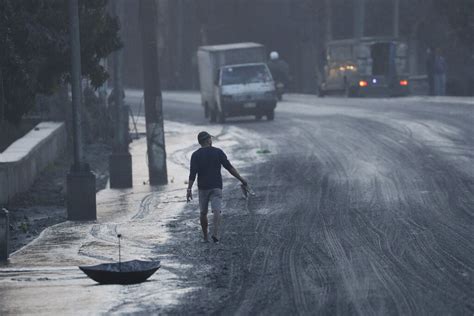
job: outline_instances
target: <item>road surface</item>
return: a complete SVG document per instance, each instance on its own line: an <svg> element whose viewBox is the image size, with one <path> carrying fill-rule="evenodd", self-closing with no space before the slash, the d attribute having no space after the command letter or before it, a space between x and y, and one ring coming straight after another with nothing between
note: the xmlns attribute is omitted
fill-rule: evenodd
<svg viewBox="0 0 474 316"><path fill-rule="evenodd" d="M468 99L432 98L362 99L323 98L300 95L287 96L277 107L274 121L256 121L251 118L230 119L225 125L209 125L204 118L197 93L165 93L165 120L174 122L189 132L173 142L169 140L168 162L177 170L175 183L161 195L155 191L135 192L129 216L122 221L128 228L128 234L146 235L146 224L164 216L167 238L133 246L134 255L162 256L163 268L152 281L132 287L90 287L90 282L78 273L68 272L67 262L82 262L81 253L71 253L73 260L66 255L58 265L64 270L55 276L55 292L41 276L48 278L48 271L37 268L54 259L45 255L42 265L31 264L35 254L33 246L15 255L12 267L0 271L4 281L0 281L1 313L29 312L25 306L39 306L41 312L72 311L51 300L57 307L46 307L35 301L25 288L33 286L71 302L71 297L58 291L59 286L78 296L77 302L88 303L88 312L161 312L166 314L277 315L311 314L368 315L472 315L474 311L474 102ZM220 245L200 243L197 203L184 204L186 168L191 153L196 147L193 138L200 129L208 129L217 136L214 146L225 148L231 161L249 181L257 195L242 200L237 182L226 175L224 183L224 233ZM102 240L113 237L104 218L104 224L86 228L80 233ZM130 92L126 94L134 113L143 115L139 93ZM20 271L24 265L34 266L32 276L29 280ZM27 296L26 300L6 304L6 297L12 298L13 294ZM109 251L90 244L87 249ZM87 298L86 291L97 294Z"/></svg>

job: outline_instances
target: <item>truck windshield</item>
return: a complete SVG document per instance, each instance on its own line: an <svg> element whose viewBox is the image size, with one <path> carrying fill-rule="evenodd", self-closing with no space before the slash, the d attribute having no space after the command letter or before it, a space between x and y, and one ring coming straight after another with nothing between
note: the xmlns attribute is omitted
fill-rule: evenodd
<svg viewBox="0 0 474 316"><path fill-rule="evenodd" d="M226 67L222 69L222 78L221 85L243 84L265 82L267 82L272 80L268 70L265 65L250 65L246 66Z"/></svg>

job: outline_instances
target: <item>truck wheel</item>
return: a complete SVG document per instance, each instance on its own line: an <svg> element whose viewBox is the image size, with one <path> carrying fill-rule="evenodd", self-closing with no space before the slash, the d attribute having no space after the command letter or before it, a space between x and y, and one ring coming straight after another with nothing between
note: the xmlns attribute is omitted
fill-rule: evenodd
<svg viewBox="0 0 474 316"><path fill-rule="evenodd" d="M211 123L217 122L216 121L216 110L212 109L209 109L209 118Z"/></svg>
<svg viewBox="0 0 474 316"><path fill-rule="evenodd" d="M262 119L262 114L256 114L255 117L256 120L258 121Z"/></svg>
<svg viewBox="0 0 474 316"><path fill-rule="evenodd" d="M266 119L270 121L274 120L274 111L273 109L269 111L266 116L268 118Z"/></svg>
<svg viewBox="0 0 474 316"><path fill-rule="evenodd" d="M222 124L225 123L225 116L224 112L220 111L217 111L217 117L218 123Z"/></svg>

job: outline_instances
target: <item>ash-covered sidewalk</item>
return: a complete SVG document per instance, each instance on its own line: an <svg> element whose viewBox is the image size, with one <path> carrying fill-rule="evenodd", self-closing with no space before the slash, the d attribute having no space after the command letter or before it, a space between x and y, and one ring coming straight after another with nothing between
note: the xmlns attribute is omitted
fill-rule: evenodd
<svg viewBox="0 0 474 316"><path fill-rule="evenodd" d="M189 268L175 259L174 253L180 244L179 238L171 237L170 230L175 228L175 222L186 207L197 208L197 202L186 206L185 198L190 154L198 148L196 137L198 132L205 129L218 137L217 146L229 152L243 139L248 137L245 132L237 128L217 125L201 126L165 121L168 175L168 185L153 187L149 185L143 121L138 120L137 128L142 136L131 144L134 186L130 189L104 189L97 194L97 222L65 222L45 229L36 240L12 254L8 265L0 267L0 314L74 314L79 311L86 314L118 311L126 313L147 310L152 305L154 310L164 310L178 303L181 296L199 286L182 279L183 271ZM118 261L117 233L122 234L122 260L142 259L147 260L161 260L163 266L146 283L125 287L116 285L98 286L80 271L76 266ZM185 222L183 230L189 238L196 238L197 243L201 236L197 212L195 218ZM238 158L246 158L237 155L234 161L238 168Z"/></svg>

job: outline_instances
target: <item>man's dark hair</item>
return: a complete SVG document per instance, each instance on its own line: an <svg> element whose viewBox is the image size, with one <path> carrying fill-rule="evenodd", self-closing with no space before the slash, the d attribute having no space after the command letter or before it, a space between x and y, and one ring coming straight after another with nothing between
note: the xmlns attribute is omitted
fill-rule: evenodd
<svg viewBox="0 0 474 316"><path fill-rule="evenodd" d="M203 145L207 140L211 138L211 135L205 131L203 131L199 133L197 139L198 137L198 141L200 145Z"/></svg>

